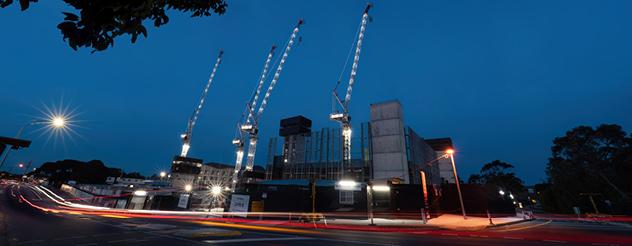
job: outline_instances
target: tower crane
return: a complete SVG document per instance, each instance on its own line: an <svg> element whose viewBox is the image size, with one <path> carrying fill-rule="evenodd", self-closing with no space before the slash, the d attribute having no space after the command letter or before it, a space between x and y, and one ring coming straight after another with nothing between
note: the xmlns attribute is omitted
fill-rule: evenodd
<svg viewBox="0 0 632 246"><path fill-rule="evenodd" d="M273 57L276 46L273 45L270 51L267 56L262 73L259 80L252 97L246 105L246 109L242 115L237 125L237 135L232 142L236 148L236 160L234 172L232 178L232 185L231 190L234 190L235 186L237 182L238 175L242 165L244 152L244 133L241 129L241 125L246 124L250 124L250 120L252 117L252 108L256 108L257 103L264 83L268 74L270 63ZM245 123L241 122L245 120Z"/></svg>
<svg viewBox="0 0 632 246"><path fill-rule="evenodd" d="M361 22L355 42L355 52L351 69L348 85L344 99L345 100L341 100L337 92L338 87L341 83L342 74L347 66L346 62L333 91L333 97L334 101L332 113L330 115L330 119L334 121L340 122L342 128L343 146L343 152L341 176L344 176L344 171L349 172L350 168L351 152L351 135L352 131L350 122L351 118L349 114L349 108L352 91L356 76L363 40L367 22L369 18L368 11L373 6L369 3L366 7L362 16ZM347 58L347 63L348 61L349 55ZM351 54L351 49L349 54Z"/></svg>
<svg viewBox="0 0 632 246"><path fill-rule="evenodd" d="M248 116L245 123L240 126L241 133L247 133L249 137L248 142L247 162L245 169L246 172L250 172L253 170L258 138L258 123L270 99L271 93L278 81L284 65L297 36L303 21L299 19L299 21L293 30L287 43L285 46L284 51L276 68L275 72L258 109L255 111L257 104L257 100L253 100L248 106ZM238 180L238 173L241 169L236 166L233 181L233 187L235 186ZM239 158L243 158L243 152L240 154L238 149L237 157L238 159L236 163L240 163ZM256 91L254 99L258 99L258 94ZM234 144L237 141L233 141Z"/></svg>
<svg viewBox="0 0 632 246"><path fill-rule="evenodd" d="M185 133L181 134L181 138L183 142L182 148L180 156L182 157L186 157L189 149L190 149L190 143L193 129L195 125L200 113L205 101L205 98L211 85L214 78L219 65L221 63L223 52L221 49L213 67L211 74L200 98L199 102L197 106L194 110L193 113L189 119Z"/></svg>

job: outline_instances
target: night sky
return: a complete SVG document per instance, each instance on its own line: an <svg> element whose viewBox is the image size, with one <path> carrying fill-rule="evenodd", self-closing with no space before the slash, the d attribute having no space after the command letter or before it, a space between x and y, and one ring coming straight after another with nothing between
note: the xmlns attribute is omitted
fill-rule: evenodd
<svg viewBox="0 0 632 246"><path fill-rule="evenodd" d="M148 27L149 36L130 45L129 36L117 39L113 48L92 55L89 49L74 51L65 44L56 25L64 18L60 11L73 11L58 0L37 2L27 12L20 12L17 4L0 11L0 135L13 136L19 128L33 117L41 116L38 109L61 103L78 110L76 135L62 143L29 128L22 136L35 140L31 148L13 154L10 163L31 160L36 164L68 158L83 160L102 159L107 165L149 174L168 168L171 158L181 150L179 138L206 82L218 50L225 49L225 55L194 133L189 156L217 162L234 163L234 127L257 80L267 53L273 43L283 46L299 17L306 21L301 31L302 42L293 49L261 122L257 164L264 164L269 136L277 136L280 118L301 114L314 120L314 129L338 126L327 118L331 110L331 92L344 63L366 2L360 1L230 1L226 15L192 19L183 14L172 12L169 24L160 28ZM632 131L632 14L632 1L501 1L375 1L367 31L351 108L355 128L369 119L369 103L397 99L403 104L405 123L425 138L452 137L457 147L457 164L464 179L487 162L498 159L514 164L518 175L529 185L544 179L544 171L553 138L578 125L619 124Z"/></svg>

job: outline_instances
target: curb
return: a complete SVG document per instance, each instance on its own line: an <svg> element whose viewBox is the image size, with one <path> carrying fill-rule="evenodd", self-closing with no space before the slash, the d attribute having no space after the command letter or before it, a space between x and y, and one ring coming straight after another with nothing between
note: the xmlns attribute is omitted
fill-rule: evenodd
<svg viewBox="0 0 632 246"><path fill-rule="evenodd" d="M524 219L522 220L514 221L505 223L490 225L489 225L484 228L494 228L498 227L511 225L518 224L522 223L537 220L535 219Z"/></svg>

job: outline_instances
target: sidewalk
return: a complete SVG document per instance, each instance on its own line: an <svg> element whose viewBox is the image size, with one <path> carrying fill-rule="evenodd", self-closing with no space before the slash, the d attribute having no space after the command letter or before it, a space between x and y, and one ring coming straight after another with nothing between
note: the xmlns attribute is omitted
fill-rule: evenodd
<svg viewBox="0 0 632 246"><path fill-rule="evenodd" d="M489 219L485 217L469 217L465 221L461 215L444 214L436 218L430 219L427 224L423 224L422 220L390 219L374 218L373 222L378 226L391 227L434 227L453 230L480 230L489 226ZM330 225L350 225L365 226L371 222L367 219L358 220L356 219L327 219L326 223ZM500 218L493 218L493 222L495 225L499 225L521 221L524 219L520 217L504 217Z"/></svg>

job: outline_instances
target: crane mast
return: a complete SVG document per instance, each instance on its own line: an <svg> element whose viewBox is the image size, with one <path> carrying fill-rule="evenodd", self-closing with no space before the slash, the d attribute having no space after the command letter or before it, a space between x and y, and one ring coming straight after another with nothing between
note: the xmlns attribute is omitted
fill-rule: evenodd
<svg viewBox="0 0 632 246"><path fill-rule="evenodd" d="M341 176L344 176L344 172L350 170L351 150L351 135L352 131L350 122L351 118L349 114L349 107L353 86L355 82L364 34L369 17L368 12L372 5L368 4L366 7L362 16L361 23L358 33L354 56L348 85L344 101L340 99L337 93L337 88L340 83L340 79L333 91L333 96L338 106L334 108L334 112L330 115L330 119L336 121L340 122L342 129L343 144L342 157L342 163ZM341 107L341 110L336 109Z"/></svg>
<svg viewBox="0 0 632 246"><path fill-rule="evenodd" d="M189 149L190 149L190 143L193 129L195 125L200 113L205 101L205 98L211 85L214 78L219 65L221 63L223 52L221 49L214 65L210 76L201 96L198 104L188 122L186 132L180 135L183 142L182 148L180 156L182 157L186 157Z"/></svg>
<svg viewBox="0 0 632 246"><path fill-rule="evenodd" d="M284 51L276 68L275 72L258 109L255 111L262 83L262 81L266 78L262 76L254 96L253 101L249 103L247 108L248 112L248 116L246 119L246 123L240 126L240 130L245 134L248 134L248 144L247 161L245 171L249 172L253 170L258 138L258 123L270 99L271 94L280 77L284 65L288 57L289 52L294 44L303 21L299 20L298 24L294 28L286 45ZM234 141L234 143L240 143L242 147L237 149L237 160L235 170L233 177L233 190L238 181L238 176L241 166L241 161L238 159L243 158L243 143L244 142Z"/></svg>
<svg viewBox="0 0 632 246"><path fill-rule="evenodd" d="M241 129L243 119L247 111L247 115L245 119L245 124L250 124L250 121L253 116L252 112L252 108L256 107L259 96L269 70L269 66L275 51L276 46L272 46L270 51L265 62L264 67L262 72L258 83L254 93L252 97L246 106L246 111L242 115L242 117L237 125L237 137L233 139L232 143L236 146L236 159L234 172L232 176L232 185L231 190L234 190L237 182L239 172L241 168L243 160L244 152L244 134Z"/></svg>
<svg viewBox="0 0 632 246"><path fill-rule="evenodd" d="M248 130L248 125L242 125L242 131L244 126L245 126L249 134L249 144L248 149L246 171L252 171L253 169L258 137L258 124L264 110L267 105L270 98L272 92L279 78L290 51L293 45L303 22L300 19L293 31L287 44L286 44L284 52L274 74L273 78L268 87L255 117L253 117L253 125Z"/></svg>

